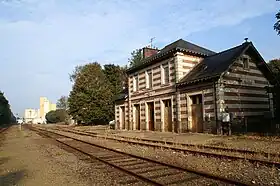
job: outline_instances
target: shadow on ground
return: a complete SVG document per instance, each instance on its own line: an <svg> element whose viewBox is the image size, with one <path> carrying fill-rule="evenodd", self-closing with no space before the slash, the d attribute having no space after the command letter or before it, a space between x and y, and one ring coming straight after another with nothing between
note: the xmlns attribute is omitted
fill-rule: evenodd
<svg viewBox="0 0 280 186"><path fill-rule="evenodd" d="M24 177L26 171L24 170L17 170L19 171L14 171L6 173L2 175L0 175L0 186L12 186L17 185L20 180Z"/></svg>

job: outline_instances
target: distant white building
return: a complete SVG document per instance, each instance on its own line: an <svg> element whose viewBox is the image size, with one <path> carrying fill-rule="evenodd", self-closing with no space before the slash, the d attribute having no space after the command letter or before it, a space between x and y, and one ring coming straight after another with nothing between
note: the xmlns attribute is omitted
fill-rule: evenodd
<svg viewBox="0 0 280 186"><path fill-rule="evenodd" d="M40 112L39 109L25 109L24 116L24 122L27 123L42 123L42 122L39 115Z"/></svg>
<svg viewBox="0 0 280 186"><path fill-rule="evenodd" d="M45 117L48 112L54 110L56 110L56 104L51 103L46 97L40 97L40 109L25 109L24 116L24 122L27 123L39 124L40 123L46 123L46 121Z"/></svg>
<svg viewBox="0 0 280 186"><path fill-rule="evenodd" d="M40 102L39 117L41 119L41 123L46 123L46 121L45 117L47 113L53 110L56 110L56 104L51 103L46 97L40 97Z"/></svg>

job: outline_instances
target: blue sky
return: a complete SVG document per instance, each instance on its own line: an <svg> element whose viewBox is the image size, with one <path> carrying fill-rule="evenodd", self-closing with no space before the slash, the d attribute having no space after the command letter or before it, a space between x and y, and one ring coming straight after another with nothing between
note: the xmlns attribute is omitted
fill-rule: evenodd
<svg viewBox="0 0 280 186"><path fill-rule="evenodd" d="M62 95L68 95L72 85L69 80L69 73L78 65L93 61L97 61L103 64L110 63L125 65L132 50L143 47L149 43L150 38L155 37L155 45L160 48L180 38L199 44L217 52L242 43L244 38L248 37L254 44L266 60L280 57L280 38L272 28L275 21L275 14L280 8L280 3L273 0L206 0L202 1L192 0L109 0L0 0L0 61L1 65L0 72L0 90L4 91L11 104L14 113L23 113L24 108L39 108L39 96L47 96L53 103Z"/></svg>

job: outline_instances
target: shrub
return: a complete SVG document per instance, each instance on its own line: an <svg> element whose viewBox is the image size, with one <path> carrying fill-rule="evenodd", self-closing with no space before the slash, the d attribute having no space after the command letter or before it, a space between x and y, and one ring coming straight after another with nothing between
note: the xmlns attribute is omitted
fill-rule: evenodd
<svg viewBox="0 0 280 186"><path fill-rule="evenodd" d="M63 109L59 109L57 110L48 112L46 115L46 119L47 123L51 123L66 122L68 117L68 116L67 112Z"/></svg>

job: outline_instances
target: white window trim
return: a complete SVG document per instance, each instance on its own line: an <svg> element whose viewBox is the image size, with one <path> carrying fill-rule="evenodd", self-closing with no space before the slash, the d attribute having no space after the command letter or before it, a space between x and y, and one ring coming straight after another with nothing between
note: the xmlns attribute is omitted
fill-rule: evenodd
<svg viewBox="0 0 280 186"><path fill-rule="evenodd" d="M169 61L167 64L163 65L161 65L161 84L164 85L171 83L170 82L170 66ZM164 68L167 67L168 69L168 74L169 72L168 77L168 82L165 82L165 77Z"/></svg>
<svg viewBox="0 0 280 186"><path fill-rule="evenodd" d="M148 102L145 102L145 116L146 124L147 126L146 127L148 126L147 122L148 124Z"/></svg>
<svg viewBox="0 0 280 186"><path fill-rule="evenodd" d="M119 106L119 120L120 126L119 124L120 128L121 130L123 127L122 114L123 114L122 107L123 106Z"/></svg>
<svg viewBox="0 0 280 186"><path fill-rule="evenodd" d="M136 121L135 123L136 120L135 115L136 109L135 108L135 104L133 104L132 107L132 118L133 128L132 126L133 129L131 130L136 130Z"/></svg>
<svg viewBox="0 0 280 186"><path fill-rule="evenodd" d="M132 84L133 84L132 87L132 91L135 92L136 88L135 84L136 84L135 80L135 76L132 76L133 81Z"/></svg>
<svg viewBox="0 0 280 186"><path fill-rule="evenodd" d="M152 70L147 70L146 72L145 70L146 84L146 89L152 89L153 87L153 72ZM149 76L149 71L151 73L152 79L151 85L152 85L151 87L149 87L150 83Z"/></svg>
<svg viewBox="0 0 280 186"><path fill-rule="evenodd" d="M164 71L163 73L164 69L162 64L160 67L161 77L161 85L165 84L164 83Z"/></svg>
<svg viewBox="0 0 280 186"><path fill-rule="evenodd" d="M148 102L145 102L145 114L146 126L146 130L148 130L149 126L148 117L149 113L148 108Z"/></svg>
<svg viewBox="0 0 280 186"><path fill-rule="evenodd" d="M132 118L133 124L132 128L134 128L131 130L137 130L136 127L137 129L136 124L136 110L135 105L139 105L140 113L140 117L139 115L140 119L141 122L141 103L135 103L134 105L133 103L132 111L133 117ZM141 129L141 123L140 125L140 131Z"/></svg>
<svg viewBox="0 0 280 186"><path fill-rule="evenodd" d="M146 82L146 89L150 88L149 87L149 80L148 71L145 72Z"/></svg>
<svg viewBox="0 0 280 186"><path fill-rule="evenodd" d="M138 91L139 89L139 75L137 74L138 75L134 75L133 78L133 92L134 92ZM136 77L138 81L137 80L138 84L136 87L136 85ZM138 90L136 88L138 85Z"/></svg>
<svg viewBox="0 0 280 186"><path fill-rule="evenodd" d="M135 87L137 87L136 91L139 91L139 75L138 73L136 77L137 79L137 86Z"/></svg>
<svg viewBox="0 0 280 186"><path fill-rule="evenodd" d="M164 104L163 100L165 99L160 99L160 103L161 117L161 129L160 129L163 133L165 131L164 126Z"/></svg>

